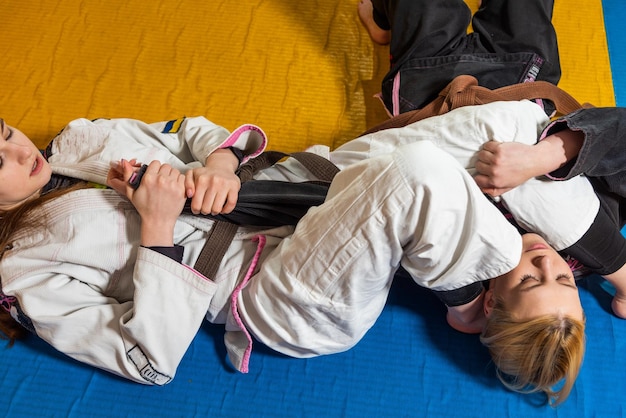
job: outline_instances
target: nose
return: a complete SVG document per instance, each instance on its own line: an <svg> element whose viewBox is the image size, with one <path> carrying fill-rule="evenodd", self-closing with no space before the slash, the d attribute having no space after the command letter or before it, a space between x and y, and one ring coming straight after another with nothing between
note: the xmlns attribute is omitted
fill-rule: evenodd
<svg viewBox="0 0 626 418"><path fill-rule="evenodd" d="M8 142L4 148L4 152L5 156L11 156L15 158L18 163L22 164L30 162L33 151L30 147L18 144Z"/></svg>
<svg viewBox="0 0 626 418"><path fill-rule="evenodd" d="M552 262L551 258L545 255L541 255L534 258L533 261L534 266L539 269L542 273L543 278L554 276L551 274L552 268Z"/></svg>

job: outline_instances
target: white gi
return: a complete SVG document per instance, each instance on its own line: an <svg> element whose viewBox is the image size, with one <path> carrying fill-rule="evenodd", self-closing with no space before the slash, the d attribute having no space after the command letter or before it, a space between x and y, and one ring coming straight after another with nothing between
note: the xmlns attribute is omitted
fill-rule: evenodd
<svg viewBox="0 0 626 418"><path fill-rule="evenodd" d="M241 294L239 310L252 334L275 350L294 356L325 354L344 350L357 343L378 317L385 303L393 271L400 262L419 285L439 290L449 290L476 281L496 277L518 263L521 246L518 235L495 208L480 192L469 173L475 173L476 153L487 140L533 144L549 121L542 109L530 100L464 107L444 115L426 119L403 128L382 131L360 137L325 155L326 146L313 149L343 168L334 182L324 205L309 211L292 236L285 239L262 267L261 271ZM599 209L599 201L589 181L582 176L566 183L533 179L502 196L506 205L521 226L544 236L548 243L559 250L574 244L590 227ZM284 164L267 170L257 178L275 178L296 181L306 178L306 170L294 159ZM453 157L463 166L454 165ZM553 208L567 208L556 213Z"/></svg>
<svg viewBox="0 0 626 418"><path fill-rule="evenodd" d="M225 340L232 363L245 372L250 351L249 330L267 345L286 354L301 357L344 351L354 345L376 320L384 304L394 272L400 263L412 274L418 284L437 290L453 289L503 274L517 265L521 251L521 237L481 193L465 169L429 141L414 142L398 132L387 140L379 133L333 151L332 158L342 169L331 187L327 203L310 211L292 234L291 226L262 231L241 228L212 281L192 269L213 221L190 215L181 215L175 229L174 243L185 246L183 265L150 249L140 248L140 218L130 203L111 190L87 189L67 194L44 206L46 228L17 238L0 262L3 293L15 297L39 336L61 351L78 360L146 384L169 383L203 319L227 325ZM103 184L110 161L135 158L142 162L158 159L184 171L219 147L236 146L248 157L257 155L266 145L261 129L247 124L231 134L203 118L185 118L176 134L162 134L165 123L149 125L133 120L75 120L55 139L50 160L54 172ZM270 170L270 178L300 171L289 159L282 168ZM449 124L468 123L451 113L441 118Z"/></svg>

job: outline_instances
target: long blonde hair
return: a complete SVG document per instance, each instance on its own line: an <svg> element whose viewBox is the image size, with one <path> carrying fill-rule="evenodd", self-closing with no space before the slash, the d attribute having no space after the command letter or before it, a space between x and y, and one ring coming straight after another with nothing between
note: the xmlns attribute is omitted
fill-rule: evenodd
<svg viewBox="0 0 626 418"><path fill-rule="evenodd" d="M506 310L502 301L496 299L493 310L480 337L481 342L487 347L497 368L498 377L507 388L522 393L544 392L550 405L557 406L569 396L582 364L585 348L585 321L562 315L544 315L525 322L515 319L510 312ZM561 388L557 390L553 388L563 380Z"/></svg>
<svg viewBox="0 0 626 418"><path fill-rule="evenodd" d="M0 260L6 251L11 248L14 237L19 233L26 233L45 226L45 218L37 217L35 211L47 202L71 191L86 187L84 183L79 184L66 188L55 190L27 201L17 207L7 210L0 210ZM10 346L18 339L25 337L28 333L26 329L16 322L6 309L0 308L0 339L8 340Z"/></svg>

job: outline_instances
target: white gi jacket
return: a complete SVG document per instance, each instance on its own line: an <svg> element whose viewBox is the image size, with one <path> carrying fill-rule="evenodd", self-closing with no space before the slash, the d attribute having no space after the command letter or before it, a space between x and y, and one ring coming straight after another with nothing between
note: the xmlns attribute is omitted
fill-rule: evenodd
<svg viewBox="0 0 626 418"><path fill-rule="evenodd" d="M229 298L235 285L244 275L258 245L250 239L257 233L241 229L226 256L220 273L212 281L192 269L213 222L200 217L181 215L175 229L174 243L185 246L183 265L151 250L140 247L140 218L130 203L112 190L91 188L69 193L45 205L41 219L47 227L38 229L36 233L17 237L0 262L0 272L3 293L17 298L24 315L30 319L37 334L57 349L78 360L112 372L141 383L164 384L171 380L180 361L205 317L213 322L226 323L228 315ZM264 150L266 136L257 126L245 125L231 133L202 117L152 124L126 119L88 121L84 119L74 120L54 139L49 160L55 173L104 184L110 163L124 158L147 162L157 159L168 163L184 172L190 167L199 166L214 149L233 146L243 150L247 160ZM267 248L271 249L281 237L293 230L287 227L267 232Z"/></svg>

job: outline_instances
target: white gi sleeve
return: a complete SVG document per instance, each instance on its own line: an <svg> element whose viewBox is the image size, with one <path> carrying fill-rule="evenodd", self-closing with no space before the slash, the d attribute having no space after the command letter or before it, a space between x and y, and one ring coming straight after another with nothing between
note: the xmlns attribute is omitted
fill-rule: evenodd
<svg viewBox="0 0 626 418"><path fill-rule="evenodd" d="M158 131L165 135L171 136L175 143L184 143L190 150L193 156L194 160L203 163L212 152L219 148L234 147L243 151L244 158L244 162L250 158L256 156L262 152L266 146L267 140L263 131L257 126L249 124L242 125L230 133L224 128L213 123L202 117L193 117L191 118L184 118L181 122L181 127L177 132L171 133L167 132L167 128L172 122L162 122L155 125ZM165 143L168 139L162 139Z"/></svg>
<svg viewBox="0 0 626 418"><path fill-rule="evenodd" d="M135 159L142 164L156 160L169 164L183 172L189 169L203 165L208 155L217 149L233 146L243 151L245 161L260 154L265 148L267 140L263 131L255 125L243 125L231 133L203 117L191 117L172 121L149 124L133 119L99 119L94 121L79 119L72 121L52 142L48 159L55 173L103 184L106 180L106 175L112 162L117 162L121 159Z"/></svg>
<svg viewBox="0 0 626 418"><path fill-rule="evenodd" d="M77 278L51 272L44 277L40 275L20 280L20 289L6 289L16 296L25 314L31 321L38 335L58 350L77 360L108 371L140 383L162 385L167 383L174 377L177 367L199 329L209 306L216 285L191 269L149 249L139 248L134 273L134 299L124 301L107 294Z"/></svg>

